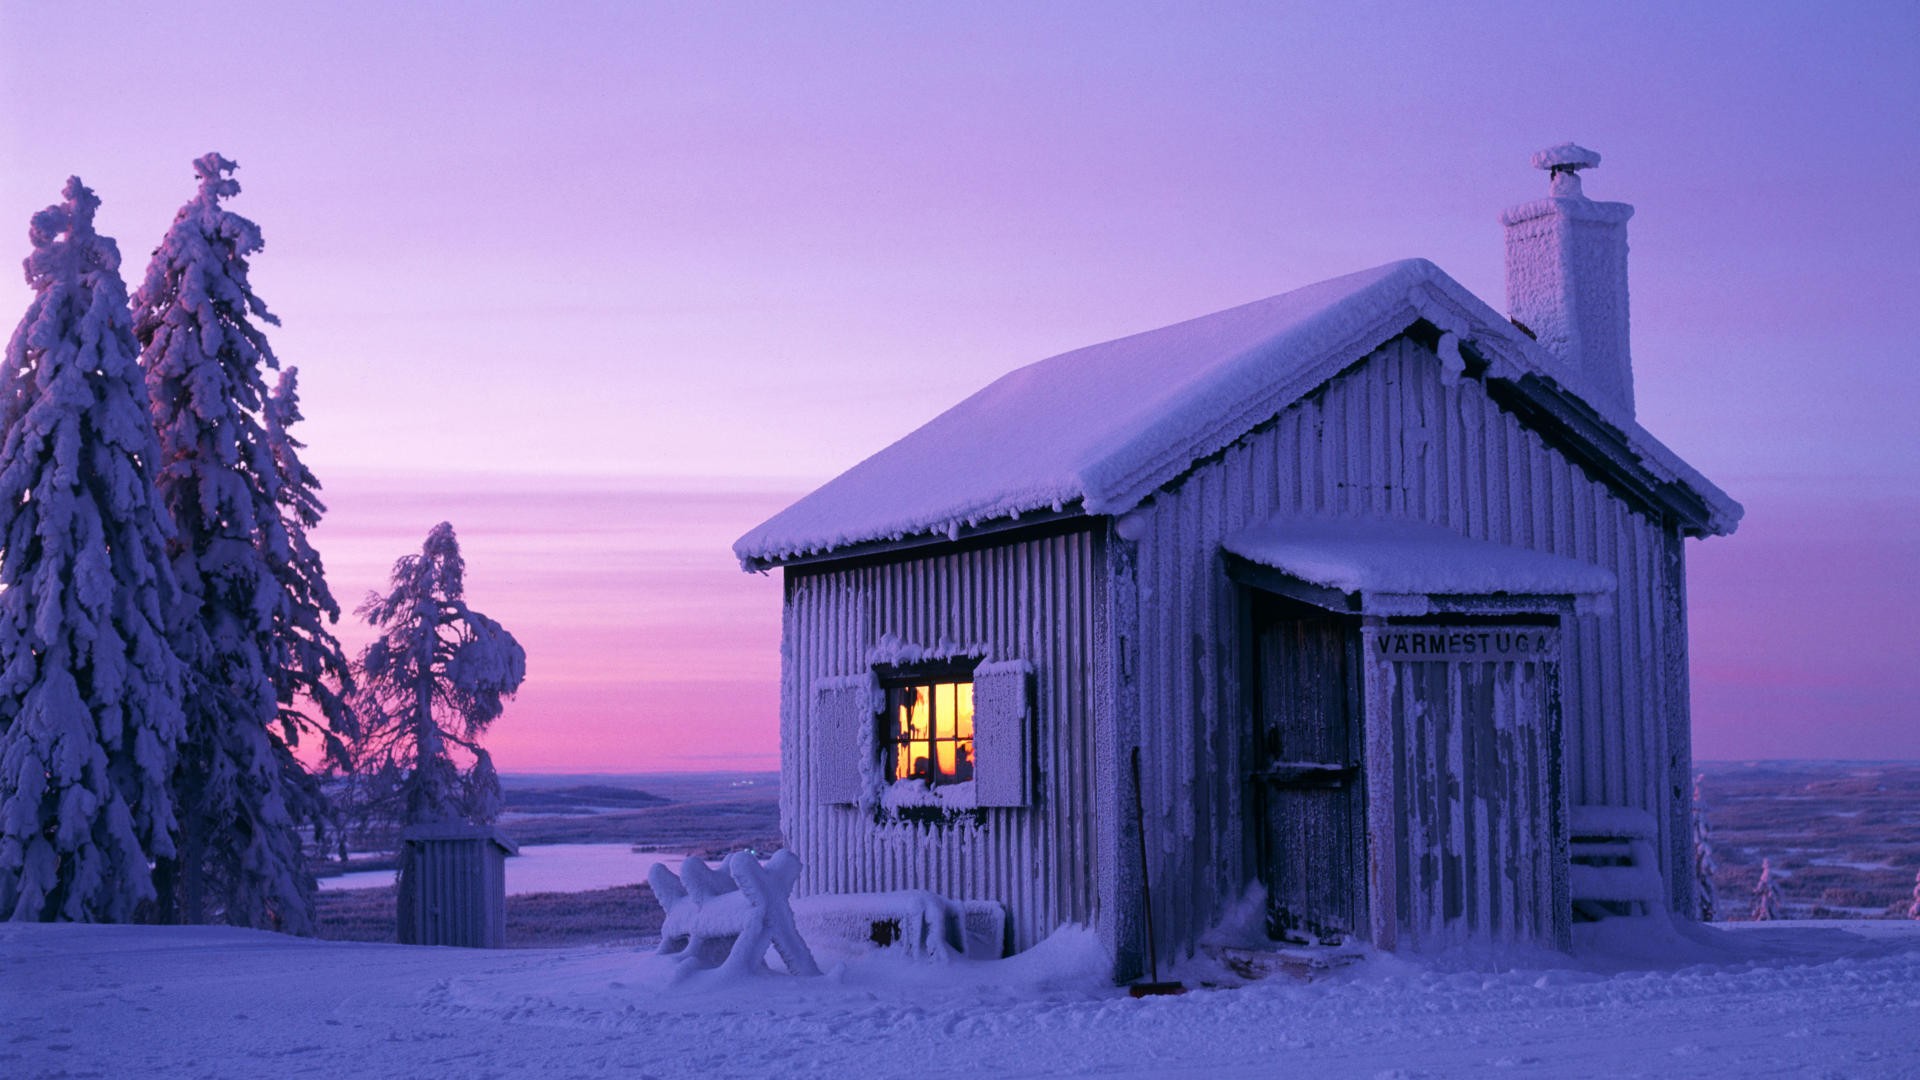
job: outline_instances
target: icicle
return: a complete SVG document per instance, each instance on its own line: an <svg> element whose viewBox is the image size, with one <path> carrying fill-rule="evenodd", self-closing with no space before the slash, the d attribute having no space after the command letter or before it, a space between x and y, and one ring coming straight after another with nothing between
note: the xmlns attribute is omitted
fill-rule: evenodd
<svg viewBox="0 0 1920 1080"><path fill-rule="evenodd" d="M1460 340L1456 334L1450 331L1442 334L1437 347L1437 352L1442 365L1441 379L1444 386L1456 386L1465 371L1465 363L1460 351Z"/></svg>

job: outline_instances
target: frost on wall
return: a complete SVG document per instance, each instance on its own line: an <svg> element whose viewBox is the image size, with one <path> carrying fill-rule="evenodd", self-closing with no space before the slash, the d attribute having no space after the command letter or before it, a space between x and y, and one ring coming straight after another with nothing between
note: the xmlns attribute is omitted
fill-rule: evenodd
<svg viewBox="0 0 1920 1080"><path fill-rule="evenodd" d="M974 670L975 777L974 801L980 806L1016 807L1028 805L1030 766L1027 735L1031 713L1032 664L1022 661L1006 661L981 665Z"/></svg>
<svg viewBox="0 0 1920 1080"><path fill-rule="evenodd" d="M866 805L872 803L881 781L875 737L875 717L881 708L881 693L877 679L871 674L819 679L813 687L810 778L816 803Z"/></svg>
<svg viewBox="0 0 1920 1080"><path fill-rule="evenodd" d="M8 344L0 377L0 917L25 920L126 921L156 896L148 864L173 856L176 823L169 772L181 730L181 668L167 638L165 618L179 591L164 548L170 527L153 481L157 449L146 406L115 242L94 232L95 195L76 178L68 180L62 202L33 215L25 271L35 297Z"/></svg>

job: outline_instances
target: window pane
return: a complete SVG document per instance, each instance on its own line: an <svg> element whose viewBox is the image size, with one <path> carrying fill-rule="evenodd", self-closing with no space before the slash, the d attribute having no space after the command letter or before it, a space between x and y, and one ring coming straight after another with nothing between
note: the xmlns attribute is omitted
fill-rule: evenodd
<svg viewBox="0 0 1920 1080"><path fill-rule="evenodd" d="M908 743L910 766L909 777L928 778L930 774L931 757L930 744L925 741L916 740Z"/></svg>
<svg viewBox="0 0 1920 1080"><path fill-rule="evenodd" d="M953 772L953 779L957 782L964 782L973 779L973 742L969 739L958 741L957 760L956 767Z"/></svg>
<svg viewBox="0 0 1920 1080"><path fill-rule="evenodd" d="M954 737L955 687L953 683L941 683L933 686L934 706L934 738L939 739L950 739ZM942 771L949 772L950 768L943 762Z"/></svg>
<svg viewBox="0 0 1920 1080"><path fill-rule="evenodd" d="M911 738L924 739L929 736L928 697L923 687L912 687L905 690L909 706L908 720L906 732Z"/></svg>
<svg viewBox="0 0 1920 1080"><path fill-rule="evenodd" d="M942 741L935 744L937 750L938 764L938 771L944 776L952 776L956 770L956 743L949 741Z"/></svg>
<svg viewBox="0 0 1920 1080"><path fill-rule="evenodd" d="M971 682L957 685L957 699L955 709L956 724L955 733L961 740L971 740L973 733L973 688Z"/></svg>

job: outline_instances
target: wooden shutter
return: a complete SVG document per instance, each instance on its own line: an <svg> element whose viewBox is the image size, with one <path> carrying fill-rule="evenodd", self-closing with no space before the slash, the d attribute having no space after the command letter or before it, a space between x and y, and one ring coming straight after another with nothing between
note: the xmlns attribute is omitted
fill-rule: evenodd
<svg viewBox="0 0 1920 1080"><path fill-rule="evenodd" d="M1023 661L983 664L974 671L975 779L976 806L1028 806L1031 763L1028 747L1028 732L1030 727L1032 667Z"/></svg>
<svg viewBox="0 0 1920 1080"><path fill-rule="evenodd" d="M814 683L808 766L814 801L821 804L858 804L872 788L874 771L877 684L871 674L851 677L822 678Z"/></svg>

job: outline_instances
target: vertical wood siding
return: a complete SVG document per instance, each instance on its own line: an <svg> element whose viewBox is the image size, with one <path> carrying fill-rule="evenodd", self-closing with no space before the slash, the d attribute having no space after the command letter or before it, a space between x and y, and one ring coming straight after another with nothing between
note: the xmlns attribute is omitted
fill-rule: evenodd
<svg viewBox="0 0 1920 1080"><path fill-rule="evenodd" d="M1404 941L1417 947L1456 945L1468 941L1530 944L1563 949L1570 945L1566 808L1559 775L1559 734L1552 701L1557 694L1552 662L1377 662L1384 669L1377 682L1387 699L1381 713L1391 727L1391 775L1371 778L1392 788L1392 815L1404 838L1394 854L1398 928Z"/></svg>
<svg viewBox="0 0 1920 1080"><path fill-rule="evenodd" d="M926 889L954 898L997 900L1007 907L1012 948L1025 950L1063 923L1094 923L1097 913L1094 704L1097 658L1095 575L1100 546L1089 530L952 553L842 567L788 569L783 631L781 814L786 840L804 862L801 894ZM980 823L877 823L872 811L819 803L805 764L810 761L810 689L818 678L864 674L874 650L888 637L926 649L984 646L987 660L1025 660L1034 667L1034 721L1029 744L1033 796L1028 807L980 809Z"/></svg>
<svg viewBox="0 0 1920 1080"><path fill-rule="evenodd" d="M1155 929L1163 956L1186 951L1256 876L1247 836L1250 704L1242 698L1234 587L1221 570L1219 546L1225 535L1277 513L1337 513L1402 517L1441 524L1470 537L1577 558L1612 570L1620 580L1612 614L1574 616L1565 622L1560 668L1564 751L1571 802L1639 807L1652 812L1665 830L1662 872L1668 875L1684 844L1673 832L1684 821L1686 750L1675 734L1686 730L1684 627L1675 624L1680 558L1669 527L1642 516L1491 402L1475 379L1447 383L1432 352L1400 338L1158 494L1139 513L1137 551L1114 554L1113 566L1134 566L1133 582L1113 581L1114 592L1133 589L1138 607L1137 670L1126 671L1117 693L1137 713L1142 749Z"/></svg>
<svg viewBox="0 0 1920 1080"><path fill-rule="evenodd" d="M505 902L504 853L490 838L479 836L468 838L420 838L404 840L398 897L398 940L403 944L496 948L505 947Z"/></svg>

